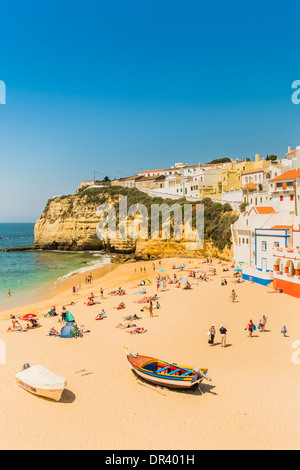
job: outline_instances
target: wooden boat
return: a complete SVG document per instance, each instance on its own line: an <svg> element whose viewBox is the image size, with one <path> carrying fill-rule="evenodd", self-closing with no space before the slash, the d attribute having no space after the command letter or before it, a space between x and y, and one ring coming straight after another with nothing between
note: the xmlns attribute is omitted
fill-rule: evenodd
<svg viewBox="0 0 300 470"><path fill-rule="evenodd" d="M137 354L133 354L129 353L127 348L124 348L130 367L138 376L154 384L171 388L182 389L188 389L197 388L201 382L205 379L210 381L211 380L207 375L208 368L195 368L183 366L173 363L173 364L154 358Z"/></svg>
<svg viewBox="0 0 300 470"><path fill-rule="evenodd" d="M47 369L40 365L30 367L27 363L21 372L16 374L16 380L18 385L33 394L56 401L59 401L66 386L66 378L58 376Z"/></svg>

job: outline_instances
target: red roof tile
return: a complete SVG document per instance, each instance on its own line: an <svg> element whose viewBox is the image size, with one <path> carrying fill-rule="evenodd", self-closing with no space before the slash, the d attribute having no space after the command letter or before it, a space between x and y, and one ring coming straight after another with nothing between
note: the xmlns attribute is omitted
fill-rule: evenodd
<svg viewBox="0 0 300 470"><path fill-rule="evenodd" d="M275 181L275 182L278 181L295 180L296 178L300 177L300 169L296 170L289 170L278 176L268 181L272 182Z"/></svg>
<svg viewBox="0 0 300 470"><path fill-rule="evenodd" d="M261 206L255 206L255 211L259 214L271 214L275 212L275 209L273 207L269 206L265 206L259 207Z"/></svg>

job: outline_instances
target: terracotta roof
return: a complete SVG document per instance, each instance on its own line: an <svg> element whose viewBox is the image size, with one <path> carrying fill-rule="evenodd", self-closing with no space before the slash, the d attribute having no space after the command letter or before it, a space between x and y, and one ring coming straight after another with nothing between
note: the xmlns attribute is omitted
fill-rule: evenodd
<svg viewBox="0 0 300 470"><path fill-rule="evenodd" d="M299 169L297 170L289 170L278 176L268 181L271 182L276 181L280 181L293 180L299 177L300 177L300 171Z"/></svg>
<svg viewBox="0 0 300 470"><path fill-rule="evenodd" d="M241 188L243 189L257 189L257 187L254 183L250 182L251 183L248 183Z"/></svg>
<svg viewBox="0 0 300 470"><path fill-rule="evenodd" d="M272 229L292 229L293 226L291 225L276 225L272 227L270 228Z"/></svg>
<svg viewBox="0 0 300 470"><path fill-rule="evenodd" d="M275 212L275 209L273 207L269 206L265 206L261 207L259 206L255 206L254 208L257 213L260 214L271 214Z"/></svg>
<svg viewBox="0 0 300 470"><path fill-rule="evenodd" d="M297 153L297 150L293 150L295 151L292 151L286 154L286 156L289 156L294 154Z"/></svg>
<svg viewBox="0 0 300 470"><path fill-rule="evenodd" d="M262 168L258 169L246 170L242 172L242 175L250 174L252 173L263 172L268 168Z"/></svg>

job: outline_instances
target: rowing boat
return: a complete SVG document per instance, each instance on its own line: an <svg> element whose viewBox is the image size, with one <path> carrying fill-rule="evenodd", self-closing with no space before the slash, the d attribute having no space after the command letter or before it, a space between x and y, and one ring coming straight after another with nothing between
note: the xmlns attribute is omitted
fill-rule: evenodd
<svg viewBox="0 0 300 470"><path fill-rule="evenodd" d="M36 365L31 367L27 364L26 364L21 372L16 374L16 380L18 385L29 392L35 395L54 400L55 401L59 401L66 386L66 378L58 376L47 369L40 365Z"/></svg>
<svg viewBox="0 0 300 470"><path fill-rule="evenodd" d="M208 368L195 368L183 366L173 363L171 364L165 361L142 355L129 353L128 349L124 346L124 350L127 356L130 368L140 377L152 383L170 388L183 389L190 389L197 388L201 382L205 379L210 381L211 379L207 375Z"/></svg>

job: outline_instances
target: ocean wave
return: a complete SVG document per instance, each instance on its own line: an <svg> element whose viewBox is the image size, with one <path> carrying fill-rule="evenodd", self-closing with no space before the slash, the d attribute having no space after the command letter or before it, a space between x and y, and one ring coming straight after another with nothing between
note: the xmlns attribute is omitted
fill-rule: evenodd
<svg viewBox="0 0 300 470"><path fill-rule="evenodd" d="M108 258L103 259L99 262L100 261L93 261L88 264L88 266L74 270L61 277L58 278L58 281L67 279L72 276L78 274L93 270L101 267L111 263L111 261L110 257L106 257Z"/></svg>

